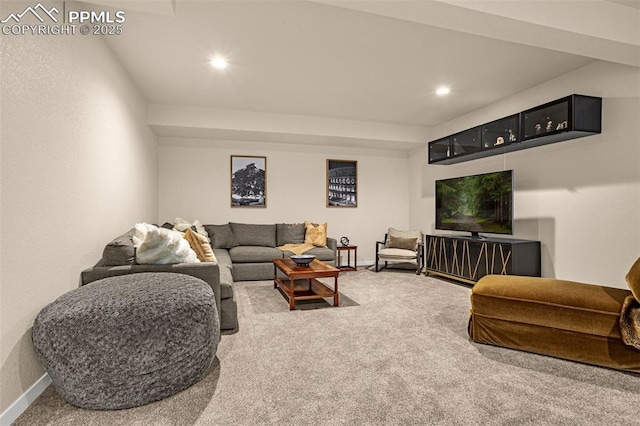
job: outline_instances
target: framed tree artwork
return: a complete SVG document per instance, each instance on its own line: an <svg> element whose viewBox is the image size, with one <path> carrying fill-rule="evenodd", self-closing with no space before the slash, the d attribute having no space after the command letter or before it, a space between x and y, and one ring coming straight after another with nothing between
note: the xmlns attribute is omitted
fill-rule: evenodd
<svg viewBox="0 0 640 426"><path fill-rule="evenodd" d="M357 207L357 161L339 160L328 159L326 166L326 185L327 189L326 198L326 203L327 207Z"/></svg>
<svg viewBox="0 0 640 426"><path fill-rule="evenodd" d="M260 156L239 156L231 155L231 207L266 207L266 157Z"/></svg>

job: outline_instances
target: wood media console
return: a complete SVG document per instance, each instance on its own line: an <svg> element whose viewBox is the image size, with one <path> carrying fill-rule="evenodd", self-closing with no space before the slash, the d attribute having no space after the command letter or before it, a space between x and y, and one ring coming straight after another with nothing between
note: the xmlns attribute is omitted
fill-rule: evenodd
<svg viewBox="0 0 640 426"><path fill-rule="evenodd" d="M479 238L459 236L426 235L426 272L469 283L473 284L485 275L493 274L508 275L541 276L541 250L539 241L496 238Z"/></svg>

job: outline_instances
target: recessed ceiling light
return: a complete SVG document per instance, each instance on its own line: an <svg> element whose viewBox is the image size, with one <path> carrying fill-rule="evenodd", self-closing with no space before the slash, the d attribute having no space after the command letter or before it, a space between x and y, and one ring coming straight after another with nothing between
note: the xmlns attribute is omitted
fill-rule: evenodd
<svg viewBox="0 0 640 426"><path fill-rule="evenodd" d="M446 86L441 86L436 89L436 93L438 96L442 96L446 95L450 93L450 88Z"/></svg>
<svg viewBox="0 0 640 426"><path fill-rule="evenodd" d="M210 60L210 65L215 68L218 69L225 69L228 67L228 63L227 59L219 55L214 57Z"/></svg>

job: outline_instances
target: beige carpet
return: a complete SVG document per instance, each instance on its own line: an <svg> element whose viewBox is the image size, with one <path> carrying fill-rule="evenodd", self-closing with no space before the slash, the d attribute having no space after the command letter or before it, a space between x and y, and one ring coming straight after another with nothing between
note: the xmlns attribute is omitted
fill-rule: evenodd
<svg viewBox="0 0 640 426"><path fill-rule="evenodd" d="M300 310L289 311L287 302L269 281L238 283L236 287L240 321L239 332L222 337L215 362L207 376L195 386L172 397L146 406L126 410L106 412L79 409L62 402L51 385L14 425L335 425L421 424L458 425L586 425L640 424L640 376L506 349L469 343L466 331L470 291L467 287L407 272L380 272L360 271L340 274L341 307L334 308L326 301L300 304Z"/></svg>

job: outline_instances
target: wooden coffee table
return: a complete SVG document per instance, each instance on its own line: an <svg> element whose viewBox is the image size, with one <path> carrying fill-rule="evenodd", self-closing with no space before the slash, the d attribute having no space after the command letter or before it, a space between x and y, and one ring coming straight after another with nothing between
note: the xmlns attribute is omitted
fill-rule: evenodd
<svg viewBox="0 0 640 426"><path fill-rule="evenodd" d="M284 259L278 258L273 260L274 268L274 288L280 287L289 300L290 310L295 310L295 301L300 300L322 299L321 298L333 297L333 306L339 306L338 277L340 270L315 259L307 266L298 266L289 258ZM318 278L328 278L334 277L334 282L333 289L316 279ZM277 275L278 269L286 275L287 279L285 280L280 279Z"/></svg>

